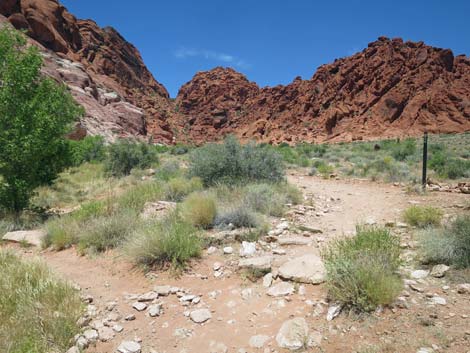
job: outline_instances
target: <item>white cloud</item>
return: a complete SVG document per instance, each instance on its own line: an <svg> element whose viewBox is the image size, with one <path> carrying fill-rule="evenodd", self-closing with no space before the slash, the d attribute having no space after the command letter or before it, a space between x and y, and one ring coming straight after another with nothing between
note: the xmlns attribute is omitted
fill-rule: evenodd
<svg viewBox="0 0 470 353"><path fill-rule="evenodd" d="M201 57L205 59L210 60L219 61L224 63L233 65L237 67L245 68L249 68L250 66L249 64L237 57L229 54L214 51L210 50L187 48L183 47L174 52L175 57L183 59L190 57Z"/></svg>

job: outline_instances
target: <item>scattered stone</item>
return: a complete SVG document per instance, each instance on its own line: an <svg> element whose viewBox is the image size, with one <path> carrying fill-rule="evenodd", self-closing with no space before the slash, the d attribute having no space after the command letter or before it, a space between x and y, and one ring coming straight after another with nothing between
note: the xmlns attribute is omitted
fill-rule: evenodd
<svg viewBox="0 0 470 353"><path fill-rule="evenodd" d="M289 295L293 293L294 293L294 285L288 282L279 282L271 287L266 293L270 296L277 297Z"/></svg>
<svg viewBox="0 0 470 353"><path fill-rule="evenodd" d="M125 321L132 321L136 319L136 316L133 314L129 314L131 315L127 315L125 318Z"/></svg>
<svg viewBox="0 0 470 353"><path fill-rule="evenodd" d="M217 248L213 246L210 246L207 250L207 254L210 255L214 254L217 250Z"/></svg>
<svg viewBox="0 0 470 353"><path fill-rule="evenodd" d="M286 254L286 250L282 249L276 249L278 248L272 250L273 254L278 255L284 255Z"/></svg>
<svg viewBox="0 0 470 353"><path fill-rule="evenodd" d="M331 321L339 315L342 309L342 306L338 304L337 305L333 305L328 308L327 315L327 321Z"/></svg>
<svg viewBox="0 0 470 353"><path fill-rule="evenodd" d="M44 231L40 230L32 230L28 231L16 231L8 232L3 236L2 240L18 243L22 243L24 242L30 245L40 247L43 239L45 235Z"/></svg>
<svg viewBox="0 0 470 353"><path fill-rule="evenodd" d="M172 287L171 287L168 285L162 285L160 286L155 286L153 290L160 296L168 296L172 291Z"/></svg>
<svg viewBox="0 0 470 353"><path fill-rule="evenodd" d="M305 255L286 262L279 269L279 276L284 279L302 283L317 284L324 282L325 278L325 270L323 262L319 256L312 254L308 254L310 255Z"/></svg>
<svg viewBox="0 0 470 353"><path fill-rule="evenodd" d="M196 295L188 294L190 295L185 295L180 298L180 302L189 302L193 300L195 297L196 299Z"/></svg>
<svg viewBox="0 0 470 353"><path fill-rule="evenodd" d="M249 340L249 343L250 347L255 348L262 348L265 344L270 338L269 336L265 335L254 335L256 336L252 336Z"/></svg>
<svg viewBox="0 0 470 353"><path fill-rule="evenodd" d="M120 353L141 353L141 345L138 343L134 341L123 341L116 350Z"/></svg>
<svg viewBox="0 0 470 353"><path fill-rule="evenodd" d="M256 244L255 242L251 242L243 241L242 244L242 246L240 250L240 256L243 257L248 257L254 255L256 252Z"/></svg>
<svg viewBox="0 0 470 353"><path fill-rule="evenodd" d="M432 348L422 347L423 348L419 348L417 352L418 353L432 353L434 352Z"/></svg>
<svg viewBox="0 0 470 353"><path fill-rule="evenodd" d="M273 277L272 273L267 273L263 278L263 285L265 288L269 288L271 286L273 281Z"/></svg>
<svg viewBox="0 0 470 353"><path fill-rule="evenodd" d="M213 265L213 269L214 271L218 271L218 270L222 269L223 265L223 264L219 262L215 262Z"/></svg>
<svg viewBox="0 0 470 353"><path fill-rule="evenodd" d="M88 342L93 342L97 341L99 337L98 332L94 329L89 329L83 332L84 339L85 338Z"/></svg>
<svg viewBox="0 0 470 353"><path fill-rule="evenodd" d="M142 302L136 302L134 303L133 303L132 307L136 310L140 312L141 311L145 310L147 308L147 304L146 304Z"/></svg>
<svg viewBox="0 0 470 353"><path fill-rule="evenodd" d="M272 263L272 257L270 256L263 256L261 257L256 257L244 259L241 259L239 262L238 267L242 269L252 269L264 271L270 271Z"/></svg>
<svg viewBox="0 0 470 353"><path fill-rule="evenodd" d="M422 279L426 278L429 274L429 271L425 270L416 270L412 272L411 271L410 277L414 279Z"/></svg>
<svg viewBox="0 0 470 353"><path fill-rule="evenodd" d="M278 241L279 245L283 246L294 245L310 245L312 242L312 240L308 238L302 237L282 237L278 239Z"/></svg>
<svg viewBox="0 0 470 353"><path fill-rule="evenodd" d="M209 352L212 353L227 353L228 351L228 349L226 345L220 342L217 342L211 341L209 345Z"/></svg>
<svg viewBox="0 0 470 353"><path fill-rule="evenodd" d="M253 297L254 293L254 292L252 288L246 288L241 291L241 295L243 300L247 300Z"/></svg>
<svg viewBox="0 0 470 353"><path fill-rule="evenodd" d="M98 329L98 331L99 339L103 342L107 342L113 339L115 335L113 329L105 326Z"/></svg>
<svg viewBox="0 0 470 353"><path fill-rule="evenodd" d="M153 304L149 306L148 311L149 316L152 317L160 316L161 315L163 306L162 303L157 303L159 304Z"/></svg>
<svg viewBox="0 0 470 353"><path fill-rule="evenodd" d="M457 292L460 294L470 294L470 283L465 283L457 285Z"/></svg>
<svg viewBox="0 0 470 353"><path fill-rule="evenodd" d="M289 320L283 323L276 337L277 342L279 347L288 349L293 351L298 350L305 347L306 342L308 342L309 334L309 328L305 318L298 317L291 320Z"/></svg>
<svg viewBox="0 0 470 353"><path fill-rule="evenodd" d="M449 270L449 266L442 264L438 264L433 267L430 273L430 275L437 278L441 278L445 276L446 272Z"/></svg>
<svg viewBox="0 0 470 353"><path fill-rule="evenodd" d="M442 297L437 296L433 296L431 299L431 303L439 305L446 305L447 303L446 299Z"/></svg>
<svg viewBox="0 0 470 353"><path fill-rule="evenodd" d="M150 302L158 298L158 293L154 292L148 292L146 293L141 295L137 298L138 302Z"/></svg>
<svg viewBox="0 0 470 353"><path fill-rule="evenodd" d="M79 336L76 341L76 345L78 348L83 350L89 346L89 343L87 339L83 336Z"/></svg>
<svg viewBox="0 0 470 353"><path fill-rule="evenodd" d="M114 324L112 328L115 332L120 333L125 329L120 325L118 324L115 324L115 326Z"/></svg>
<svg viewBox="0 0 470 353"><path fill-rule="evenodd" d="M232 254L233 252L233 248L229 246L228 247L224 247L223 249L223 253L226 254Z"/></svg>
<svg viewBox="0 0 470 353"><path fill-rule="evenodd" d="M212 318L211 312L207 309L199 309L191 312L189 316L190 316L191 320L196 323L203 323Z"/></svg>
<svg viewBox="0 0 470 353"><path fill-rule="evenodd" d="M71 347L67 352L68 353L80 353L80 349L78 347L74 346L75 347Z"/></svg>
<svg viewBox="0 0 470 353"><path fill-rule="evenodd" d="M174 331L173 336L174 336L180 339L183 339L191 337L193 335L193 331L192 329L182 328L176 328Z"/></svg>

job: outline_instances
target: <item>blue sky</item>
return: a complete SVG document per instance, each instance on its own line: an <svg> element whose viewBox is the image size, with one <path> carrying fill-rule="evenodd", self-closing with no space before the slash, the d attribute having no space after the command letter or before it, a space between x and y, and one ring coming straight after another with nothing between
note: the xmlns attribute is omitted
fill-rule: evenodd
<svg viewBox="0 0 470 353"><path fill-rule="evenodd" d="M174 0L167 1L141 0L62 0L63 4L78 18L91 18L101 26L111 25L139 49L147 65L157 80L166 86L171 96L175 97L180 86L191 79L196 72L210 69L217 66L229 66L245 74L249 80L257 82L261 86L287 84L297 76L310 79L318 66L362 50L370 42L382 35L416 41L421 40L430 45L452 49L455 54L470 54L470 0L397 0L393 1L367 0L332 1L292 0Z"/></svg>

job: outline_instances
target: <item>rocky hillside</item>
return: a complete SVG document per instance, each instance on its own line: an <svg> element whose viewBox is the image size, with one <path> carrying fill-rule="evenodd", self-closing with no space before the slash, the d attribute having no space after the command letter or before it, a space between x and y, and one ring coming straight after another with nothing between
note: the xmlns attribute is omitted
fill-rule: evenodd
<svg viewBox="0 0 470 353"><path fill-rule="evenodd" d="M455 57L451 51L431 47L423 44L381 37L362 52L320 67L310 80L296 78L290 85L261 88L233 70L220 68L196 74L193 79L181 88L176 101L182 113L188 116L187 123L191 138L198 142L207 139L215 139L226 133L235 133L243 138L255 138L266 142L331 141L345 141L420 134L424 130L431 132L460 132L470 130L470 60L464 56Z"/></svg>
<svg viewBox="0 0 470 353"><path fill-rule="evenodd" d="M165 87L156 81L145 65L137 49L112 28L101 28L92 20L78 20L55 0L2 0L0 4L0 21L9 21L15 28L26 30L32 41L42 49L46 64L43 72L67 83L77 101L85 107L86 113L77 132L77 138L85 133L105 135L109 141L120 136L135 136L165 143L177 141L201 143L210 140L216 140L228 133L233 133L244 139L256 139L267 142L332 141L346 141L420 134L424 130L435 133L470 131L470 59L464 56L455 57L451 51L427 46L421 42L416 43L382 37L372 43L362 52L320 67L310 80L296 78L290 85L261 88L233 69L219 67L207 72L200 72L181 88L175 102L171 101Z"/></svg>
<svg viewBox="0 0 470 353"><path fill-rule="evenodd" d="M147 137L149 129L156 138L165 142L172 142L172 135L164 113L169 107L169 95L165 88L157 82L144 64L138 50L111 27L101 28L92 20L78 20L71 14L56 0L1 0L0 7L1 21L7 19L15 28L24 30L43 51L45 59L45 73L65 82L70 88L77 102L85 107L86 115L81 124L90 134L100 134L112 139L118 136L134 136Z"/></svg>

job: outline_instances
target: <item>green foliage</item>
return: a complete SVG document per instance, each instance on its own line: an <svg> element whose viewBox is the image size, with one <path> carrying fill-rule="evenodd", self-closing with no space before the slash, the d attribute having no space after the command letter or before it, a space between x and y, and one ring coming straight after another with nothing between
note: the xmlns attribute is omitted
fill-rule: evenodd
<svg viewBox="0 0 470 353"><path fill-rule="evenodd" d="M208 144L193 151L191 155L189 170L190 175L200 177L205 185L213 185L217 183L240 183L254 181L277 182L284 179L284 169L281 157L270 148L258 146L252 143L246 145L242 145L232 136L228 136L222 144Z"/></svg>
<svg viewBox="0 0 470 353"><path fill-rule="evenodd" d="M160 182L152 181L147 181L138 184L128 189L120 195L117 199L118 209L125 209L132 210L136 212L141 212L143 209L146 202L151 202L158 201L164 194L164 188Z"/></svg>
<svg viewBox="0 0 470 353"><path fill-rule="evenodd" d="M66 167L70 160L68 143L64 136L70 131L72 122L79 117L83 110L76 104L64 85L59 85L51 79L42 77L40 73L42 59L36 47L32 46L27 47L25 37L18 32L4 27L0 32L0 175L4 178L0 183L0 206L18 212L27 206L35 188L44 184L50 184L56 177L58 173Z"/></svg>
<svg viewBox="0 0 470 353"><path fill-rule="evenodd" d="M158 157L154 148L148 144L142 143L138 143L127 140L121 140L108 147L108 155L105 161L105 171L110 175L119 177L122 176L129 175L133 168L141 168L139 169L147 168L154 164L158 163Z"/></svg>
<svg viewBox="0 0 470 353"><path fill-rule="evenodd" d="M358 227L356 237L342 239L332 242L323 254L327 275L327 284L329 291L329 295L332 299L361 311L373 311L377 306L391 304L402 289L402 281L396 273L400 265L400 254L399 239L391 235L387 229Z"/></svg>
<svg viewBox="0 0 470 353"><path fill-rule="evenodd" d="M169 160L171 161L166 161L161 164L156 172L155 178L160 179L160 180L167 181L180 175L181 173L180 163L179 162L174 160Z"/></svg>
<svg viewBox="0 0 470 353"><path fill-rule="evenodd" d="M88 136L81 140L75 141L69 141L71 152L71 165L77 166L83 163L88 162L99 162L104 160L106 153L106 151L104 143L104 139L100 136Z"/></svg>
<svg viewBox="0 0 470 353"><path fill-rule="evenodd" d="M210 195L206 193L193 193L187 197L181 206L181 210L182 218L194 226L204 228L206 229L212 227L216 214L216 204L214 198Z"/></svg>
<svg viewBox="0 0 470 353"><path fill-rule="evenodd" d="M163 220L150 223L138 229L132 236L126 246L126 251L135 263L149 267L170 265L176 269L180 269L184 268L189 260L200 256L202 248L202 243L196 228L189 223L185 221L176 213L172 213Z"/></svg>
<svg viewBox="0 0 470 353"><path fill-rule="evenodd" d="M164 193L166 201L167 200L178 202L183 200L186 196L195 191L202 190L203 186L201 180L196 177L189 179L182 177L176 177L171 179L166 183Z"/></svg>
<svg viewBox="0 0 470 353"><path fill-rule="evenodd" d="M412 206L403 211L403 217L405 221L410 225L422 228L429 226L436 226L440 225L442 219L443 213L441 210L430 206Z"/></svg>
<svg viewBox="0 0 470 353"><path fill-rule="evenodd" d="M243 204L223 209L218 213L215 219L214 224L219 227L223 227L227 226L231 224L236 228L254 228L258 227L261 223L259 218L255 212Z"/></svg>
<svg viewBox="0 0 470 353"><path fill-rule="evenodd" d="M27 353L64 352L69 349L74 336L80 331L77 321L82 314L82 305L78 293L68 284L55 278L49 270L41 263L21 260L11 252L0 250L0 267L2 271L0 278L0 326L0 351L7 353Z"/></svg>
<svg viewBox="0 0 470 353"><path fill-rule="evenodd" d="M421 250L424 262L427 263L438 264L442 263L455 266L459 268L470 268L470 215L463 215L458 217L448 225L443 228L430 228L423 231L420 238Z"/></svg>
<svg viewBox="0 0 470 353"><path fill-rule="evenodd" d="M68 248L73 245L77 243L79 234L81 230L80 223L71 217L64 216L66 217L56 218L52 219L47 222L44 227L46 234L42 241L42 247L45 248L51 247L55 250L59 251Z"/></svg>
<svg viewBox="0 0 470 353"><path fill-rule="evenodd" d="M259 213L279 217L283 215L286 209L285 205L289 203L298 204L302 198L299 190L291 185L284 183L282 184L251 184L246 187L244 191L244 198L243 202L246 208Z"/></svg>

